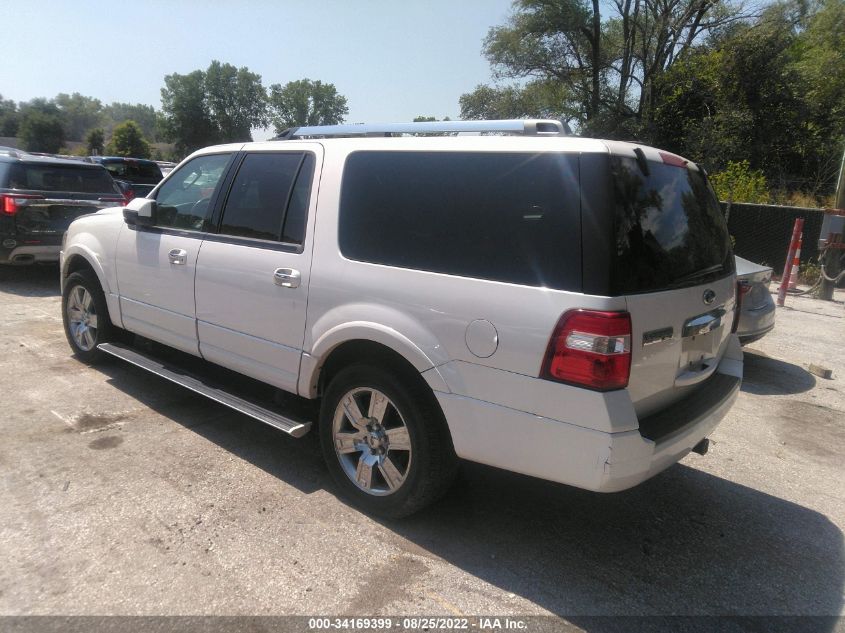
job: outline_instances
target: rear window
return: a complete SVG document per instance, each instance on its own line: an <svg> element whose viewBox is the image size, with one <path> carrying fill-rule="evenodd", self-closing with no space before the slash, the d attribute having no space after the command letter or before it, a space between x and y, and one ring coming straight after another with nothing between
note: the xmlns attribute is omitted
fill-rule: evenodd
<svg viewBox="0 0 845 633"><path fill-rule="evenodd" d="M728 231L717 200L702 173L698 170L648 161L646 175L635 158L614 157L611 162L615 200L615 240L617 257L611 276L611 294L629 294L696 285L718 279L734 271L733 257Z"/></svg>
<svg viewBox="0 0 845 633"><path fill-rule="evenodd" d="M340 208L339 241L342 254L350 259L407 268L527 285L568 290L581 290L580 220L577 156L553 153L405 152L354 152L347 160L343 177Z"/></svg>
<svg viewBox="0 0 845 633"><path fill-rule="evenodd" d="M123 161L115 162L103 161L104 166L115 178L127 180L135 182L150 184L155 184L163 178L160 169L156 163L144 163L129 161Z"/></svg>
<svg viewBox="0 0 845 633"><path fill-rule="evenodd" d="M112 178L104 168L87 166L17 163L9 167L8 187L13 189L75 193L116 193L117 189Z"/></svg>

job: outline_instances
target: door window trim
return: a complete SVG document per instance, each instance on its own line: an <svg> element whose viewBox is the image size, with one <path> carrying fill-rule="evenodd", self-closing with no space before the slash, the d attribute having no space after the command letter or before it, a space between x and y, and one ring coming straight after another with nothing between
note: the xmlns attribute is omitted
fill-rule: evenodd
<svg viewBox="0 0 845 633"><path fill-rule="evenodd" d="M235 159L228 168L225 178L221 179L222 185L211 216L209 221L205 239L209 241L245 246L298 254L303 254L306 239L308 234L310 209L314 184L314 177L317 173L318 167L317 153L311 149L289 149L280 151L255 150L238 151ZM262 154L293 154L300 155L301 159L287 194L283 220L279 231L283 231L293 192L299 179L308 154L312 155L314 160L314 167L308 187L308 196L305 209L306 217L302 244L298 244L279 240L268 240L239 236L228 235L220 232L224 210L237 174L247 156ZM224 188L226 195L221 195Z"/></svg>

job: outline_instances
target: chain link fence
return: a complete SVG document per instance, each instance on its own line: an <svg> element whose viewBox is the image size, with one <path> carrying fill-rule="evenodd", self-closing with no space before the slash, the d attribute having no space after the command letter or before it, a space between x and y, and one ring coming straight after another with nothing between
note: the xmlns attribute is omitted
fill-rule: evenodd
<svg viewBox="0 0 845 633"><path fill-rule="evenodd" d="M722 202L722 208L727 218L729 231L735 242L734 248L735 254L756 263L773 267L775 275L780 276L783 272L795 218L804 217L803 241L800 258L802 264L809 262L817 263L819 254L818 245L824 213L821 209L745 203L732 203L728 209L728 203Z"/></svg>

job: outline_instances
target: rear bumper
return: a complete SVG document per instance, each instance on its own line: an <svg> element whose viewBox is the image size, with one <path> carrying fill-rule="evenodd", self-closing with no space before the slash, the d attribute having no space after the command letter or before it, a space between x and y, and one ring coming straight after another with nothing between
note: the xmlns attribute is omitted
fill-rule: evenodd
<svg viewBox="0 0 845 633"><path fill-rule="evenodd" d="M61 248L60 243L54 244L43 244L28 244L20 245L10 248L0 248L0 264L23 265L46 262L58 262Z"/></svg>
<svg viewBox="0 0 845 633"><path fill-rule="evenodd" d="M776 307L774 301L769 297L765 305L756 309L744 309L741 311L737 329L737 335L742 343L746 344L757 340L773 329L775 325L775 321Z"/></svg>
<svg viewBox="0 0 845 633"><path fill-rule="evenodd" d="M734 366L724 373L717 373L692 396L662 412L640 422L640 429L620 432L602 432L454 394L435 393L447 418L457 455L463 458L520 473L600 492L614 492L635 486L682 459L703 439L709 436L724 417L736 399L741 383Z"/></svg>

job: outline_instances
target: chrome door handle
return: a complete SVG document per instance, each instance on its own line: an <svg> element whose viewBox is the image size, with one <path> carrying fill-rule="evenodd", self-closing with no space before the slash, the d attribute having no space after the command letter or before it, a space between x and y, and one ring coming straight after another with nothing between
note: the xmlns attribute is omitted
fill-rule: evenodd
<svg viewBox="0 0 845 633"><path fill-rule="evenodd" d="M301 280L301 273L297 270L289 268L277 268L274 272L273 278L276 285L287 288L295 288L299 287Z"/></svg>
<svg viewBox="0 0 845 633"><path fill-rule="evenodd" d="M169 253L169 260L171 264L176 265L185 265L187 260L187 251L180 249L172 249Z"/></svg>

